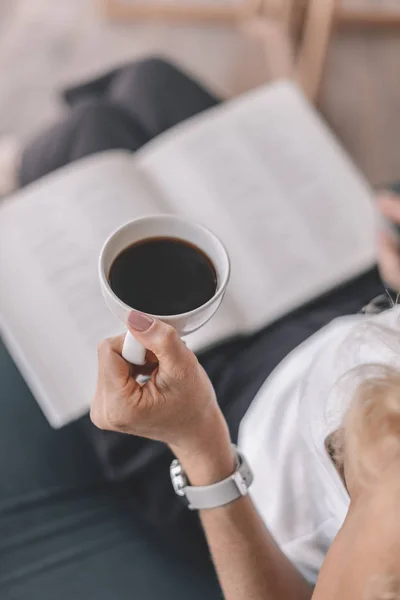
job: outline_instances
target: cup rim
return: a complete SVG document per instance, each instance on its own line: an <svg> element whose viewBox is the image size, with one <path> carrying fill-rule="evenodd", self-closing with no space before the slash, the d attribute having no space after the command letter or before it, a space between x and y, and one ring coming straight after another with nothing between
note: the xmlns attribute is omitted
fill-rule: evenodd
<svg viewBox="0 0 400 600"><path fill-rule="evenodd" d="M183 317L188 318L214 303L217 300L223 295L225 291L230 278L231 270L231 263L229 255L224 244L217 235L212 232L209 228L193 220L169 214L158 214L156 215L148 215L131 220L114 230L108 237L104 243L101 250L98 263L99 278L103 287L112 298L116 302L123 308L128 311L141 312L157 319L172 321ZM110 285L104 269L104 257L106 249L112 240L123 231L129 228L133 223L137 223L142 221L157 220L157 219L175 221L191 225L206 232L222 249L226 260L227 269L225 275L216 292L207 302L196 308L186 312L170 315L159 315L138 310L128 305L124 302L115 294Z"/></svg>

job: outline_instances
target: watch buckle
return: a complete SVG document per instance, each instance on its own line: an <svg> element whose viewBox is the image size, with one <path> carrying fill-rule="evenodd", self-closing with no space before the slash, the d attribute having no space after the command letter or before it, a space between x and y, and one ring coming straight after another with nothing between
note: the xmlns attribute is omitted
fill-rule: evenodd
<svg viewBox="0 0 400 600"><path fill-rule="evenodd" d="M174 460L171 465L170 470L171 481L175 492L178 496L184 497L185 493L184 489L187 485L188 482L181 465L178 460Z"/></svg>
<svg viewBox="0 0 400 600"><path fill-rule="evenodd" d="M247 495L248 491L248 487L245 480L241 474L240 472L236 471L232 476L232 478L236 485L241 496L243 496Z"/></svg>

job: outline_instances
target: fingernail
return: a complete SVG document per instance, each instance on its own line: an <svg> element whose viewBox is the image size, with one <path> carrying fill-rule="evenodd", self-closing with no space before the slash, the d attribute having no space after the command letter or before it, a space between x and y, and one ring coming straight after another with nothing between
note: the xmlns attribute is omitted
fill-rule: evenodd
<svg viewBox="0 0 400 600"><path fill-rule="evenodd" d="M142 332L148 330L153 323L154 319L142 313L136 311L132 311L129 316L128 321L129 326L137 331Z"/></svg>

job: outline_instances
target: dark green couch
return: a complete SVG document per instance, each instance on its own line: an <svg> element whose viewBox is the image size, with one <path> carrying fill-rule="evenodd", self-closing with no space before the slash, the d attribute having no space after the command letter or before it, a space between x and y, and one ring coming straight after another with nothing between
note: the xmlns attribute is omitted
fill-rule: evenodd
<svg viewBox="0 0 400 600"><path fill-rule="evenodd" d="M49 427L4 346L0 344L0 599L5 600L149 600L157 599L193 600L222 598L211 564L198 565L185 559L183 550L181 555L171 551L135 519L135 512L126 494L117 487L104 482L97 462L78 422L56 432Z"/></svg>

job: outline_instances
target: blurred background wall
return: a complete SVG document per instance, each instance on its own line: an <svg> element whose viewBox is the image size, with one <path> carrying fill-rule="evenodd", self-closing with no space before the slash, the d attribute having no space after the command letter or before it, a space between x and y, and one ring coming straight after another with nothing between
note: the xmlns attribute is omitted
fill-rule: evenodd
<svg viewBox="0 0 400 600"><path fill-rule="evenodd" d="M0 0L0 135L11 133L24 140L63 111L57 91L65 85L93 75L119 63L149 54L164 54L192 71L223 96L231 96L286 72L285 46L272 24L263 37L256 39L230 26L175 24L161 22L113 23L105 20L97 0ZM381 30L337 27L332 38L318 106L356 161L374 184L400 178L400 27ZM399 5L400 0L341 0L350 5Z"/></svg>

